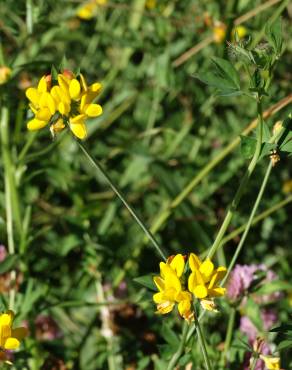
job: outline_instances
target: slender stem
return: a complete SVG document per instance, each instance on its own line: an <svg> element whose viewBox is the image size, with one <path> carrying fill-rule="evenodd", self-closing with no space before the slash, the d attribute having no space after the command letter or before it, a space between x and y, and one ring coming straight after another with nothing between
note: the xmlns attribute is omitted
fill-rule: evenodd
<svg viewBox="0 0 292 370"><path fill-rule="evenodd" d="M257 104L259 127L257 134L257 142L255 151L252 159L242 180L233 200L232 200L231 204L219 231L212 246L207 256L211 259L220 245L221 241L224 236L227 229L231 221L239 203L246 187L251 176L255 168L259 158L261 149L262 141L263 123L263 119L261 99L258 97Z"/></svg>
<svg viewBox="0 0 292 370"><path fill-rule="evenodd" d="M32 6L32 0L26 0L26 20L27 32L28 34L32 34L33 32L33 23Z"/></svg>
<svg viewBox="0 0 292 370"><path fill-rule="evenodd" d="M13 218L14 214L13 209L13 197L16 192L14 179L12 171L13 167L12 166L9 150L9 140L8 131L9 113L8 108L4 106L1 110L1 141L4 169L5 196L6 216L6 224L7 236L8 250L10 255L16 254L15 253L14 235ZM13 269L10 274L10 282L11 286L9 292L9 308L13 310L15 301L15 289L16 273Z"/></svg>
<svg viewBox="0 0 292 370"><path fill-rule="evenodd" d="M277 203L271 207L267 209L254 218L252 222L252 226L256 224L270 215L275 212L292 202L292 194L285 199ZM225 237L222 239L221 246L225 244L229 241L233 239L238 235L242 233L246 228L247 223L237 228L230 233Z"/></svg>
<svg viewBox="0 0 292 370"><path fill-rule="evenodd" d="M272 164L270 161L269 166L268 166L262 183L257 197L251 212L243 234L234 254L230 263L228 267L227 273L222 282L222 286L226 281L230 273L234 266L243 246L248 234L250 229L256 212L260 203L266 187L272 168Z"/></svg>
<svg viewBox="0 0 292 370"><path fill-rule="evenodd" d="M211 370L210 360L209 359L207 351L206 346L204 335L201 328L199 321L195 313L195 320L198 337L199 341L202 351L206 367L207 370Z"/></svg>
<svg viewBox="0 0 292 370"><path fill-rule="evenodd" d="M122 202L137 223L152 243L154 247L160 256L165 260L167 259L166 255L152 234L134 210L129 204L121 192L118 188L113 182L101 166L98 161L93 158L85 147L84 144L78 141L79 146L87 158L94 167L101 173L108 184L114 192Z"/></svg>
<svg viewBox="0 0 292 370"><path fill-rule="evenodd" d="M185 345L187 337L188 329L189 329L189 325L186 320L185 322L184 320L182 336L180 342L180 344L177 350L172 357L168 365L167 370L173 370L176 365L183 352Z"/></svg>
<svg viewBox="0 0 292 370"><path fill-rule="evenodd" d="M226 336L225 340L224 349L222 356L222 361L223 369L226 368L226 365L228 353L230 346L232 338L234 325L235 321L236 311L236 309L232 307L231 310L229 317L228 323Z"/></svg>

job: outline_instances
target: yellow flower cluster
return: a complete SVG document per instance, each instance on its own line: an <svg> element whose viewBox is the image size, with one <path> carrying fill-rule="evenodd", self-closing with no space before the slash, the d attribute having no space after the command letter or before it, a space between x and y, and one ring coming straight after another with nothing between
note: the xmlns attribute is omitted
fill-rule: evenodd
<svg viewBox="0 0 292 370"><path fill-rule="evenodd" d="M153 295L153 299L157 306L157 312L161 314L166 314L172 311L176 303L178 304L178 310L180 315L189 322L193 319L194 313L192 306L194 298L198 299L204 309L215 311L214 297L222 297L225 293L225 288L220 287L219 284L226 274L226 268L221 266L215 269L214 265L208 258L202 262L198 256L191 252L188 261L189 268L191 272L187 278L185 258L180 254L168 258L167 262L160 262L160 276L154 276L154 282L160 292Z"/></svg>
<svg viewBox="0 0 292 370"><path fill-rule="evenodd" d="M79 7L76 15L80 18L84 20L89 20L93 18L96 15L98 7L99 6L105 5L107 2L107 0L91 0L93 1L89 1Z"/></svg>
<svg viewBox="0 0 292 370"><path fill-rule="evenodd" d="M41 78L36 89L31 87L26 90L26 95L30 102L30 107L35 117L27 123L28 130L38 130L50 124L50 129L53 135L62 130L68 125L75 136L80 139L85 139L87 132L85 122L88 117L96 117L102 114L102 107L98 104L93 103L94 99L97 97L101 90L101 84L97 82L88 86L82 73L78 78L69 70L64 70L63 73L58 74L56 84L52 79L51 75L46 75Z"/></svg>
<svg viewBox="0 0 292 370"><path fill-rule="evenodd" d="M226 32L227 28L225 24L221 22L215 22L213 29L213 38L216 43L221 43L225 40L226 36ZM233 40L235 39L235 34L240 39L244 38L247 34L247 29L243 26L236 26L236 27L232 29L231 35Z"/></svg>
<svg viewBox="0 0 292 370"><path fill-rule="evenodd" d="M5 83L9 80L10 77L12 72L10 68L6 66L0 66L0 85L1 85Z"/></svg>
<svg viewBox="0 0 292 370"><path fill-rule="evenodd" d="M0 315L0 360L6 361L6 350L13 350L17 349L20 345L20 341L27 335L27 329L23 327L13 329L12 327L13 323L14 315L13 311L9 311Z"/></svg>

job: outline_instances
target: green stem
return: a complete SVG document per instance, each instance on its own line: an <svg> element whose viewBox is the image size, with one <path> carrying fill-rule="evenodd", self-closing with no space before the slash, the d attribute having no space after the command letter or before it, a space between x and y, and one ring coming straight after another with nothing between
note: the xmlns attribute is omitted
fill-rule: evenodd
<svg viewBox="0 0 292 370"><path fill-rule="evenodd" d="M207 256L211 259L219 247L221 242L237 208L245 189L254 170L258 161L260 155L262 142L263 123L263 119L261 99L258 97L257 104L259 127L257 134L257 142L255 151L252 159L242 180L233 200L232 200L231 204L219 231L212 246Z"/></svg>
<svg viewBox="0 0 292 370"><path fill-rule="evenodd" d="M4 106L1 110L1 139L4 170L5 195L6 217L6 224L7 236L8 250L10 255L15 254L14 233L13 222L13 195L16 191L14 187L14 179L12 171L12 165L9 150L8 130L9 114L8 108ZM13 269L10 274L10 281L11 287L9 291L9 307L12 311L14 309L15 299L15 288L16 274Z"/></svg>
<svg viewBox="0 0 292 370"><path fill-rule="evenodd" d="M33 22L32 5L32 0L26 0L26 20L27 32L29 35L33 33Z"/></svg>
<svg viewBox="0 0 292 370"><path fill-rule="evenodd" d="M183 326L183 330L181 339L180 340L180 344L177 350L172 357L168 365L167 370L173 370L176 365L183 352L185 345L186 340L189 327L189 324L185 321Z"/></svg>
<svg viewBox="0 0 292 370"><path fill-rule="evenodd" d="M209 359L207 351L206 346L204 335L201 328L199 321L196 314L195 315L195 320L198 337L199 341L202 351L206 367L207 370L211 370L210 360Z"/></svg>
<svg viewBox="0 0 292 370"><path fill-rule="evenodd" d="M253 219L252 226L256 224L270 215L275 212L292 202L292 194L285 199L277 203L271 207L267 209ZM244 231L246 228L247 223L243 225L234 230L225 237L222 240L221 245L220 247L225 244L229 241L233 239Z"/></svg>
<svg viewBox="0 0 292 370"><path fill-rule="evenodd" d="M268 167L267 168L264 178L257 197L251 212L243 234L234 254L230 263L228 267L227 273L222 282L222 286L226 281L230 273L234 266L243 246L248 234L250 229L256 212L260 203L266 187L272 168L272 163L270 162Z"/></svg>
<svg viewBox="0 0 292 370"><path fill-rule="evenodd" d="M229 317L228 323L226 336L225 340L224 349L222 356L222 368L225 369L226 367L227 358L232 338L234 325L235 321L236 311L236 309L232 307L231 310Z"/></svg>
<svg viewBox="0 0 292 370"><path fill-rule="evenodd" d="M79 141L78 140L78 144L81 149L91 164L101 173L108 184L114 192L122 202L137 223L152 243L154 247L160 256L165 260L167 259L166 255L152 234L134 210L129 204L126 200L122 193L118 188L113 182L101 166L98 161L93 158L85 147L84 144Z"/></svg>

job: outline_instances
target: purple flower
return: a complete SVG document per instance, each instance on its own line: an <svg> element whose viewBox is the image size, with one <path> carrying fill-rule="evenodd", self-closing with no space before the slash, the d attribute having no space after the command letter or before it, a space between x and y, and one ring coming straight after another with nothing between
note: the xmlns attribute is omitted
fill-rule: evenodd
<svg viewBox="0 0 292 370"><path fill-rule="evenodd" d="M252 284L257 278L257 272L266 272L266 277L262 280L261 284L265 284L278 279L277 275L274 271L270 270L263 264L241 265L237 264L231 273L229 280L227 284L227 296L231 301L235 301L241 299L245 296ZM274 292L270 294L260 295L254 295L254 300L259 304L264 304L276 301L280 299L284 294L281 292Z"/></svg>
<svg viewBox="0 0 292 370"><path fill-rule="evenodd" d="M235 300L239 299L243 297L246 291L254 280L254 275L257 270L256 265L241 265L237 264L231 273L227 286L227 295L230 300Z"/></svg>
<svg viewBox="0 0 292 370"><path fill-rule="evenodd" d="M256 339L259 333L258 334L258 330L256 327L252 322L249 317L245 316L242 316L240 320L240 331L245 334L246 334L248 338L250 343L253 343ZM273 310L267 309L265 309L261 311L261 317L263 324L263 328L265 331L269 331L275 324L276 323L278 318L276 312Z"/></svg>

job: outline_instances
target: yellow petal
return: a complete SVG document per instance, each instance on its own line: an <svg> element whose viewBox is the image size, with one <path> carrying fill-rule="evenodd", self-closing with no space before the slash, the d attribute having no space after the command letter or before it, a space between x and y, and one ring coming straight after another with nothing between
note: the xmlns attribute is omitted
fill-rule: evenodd
<svg viewBox="0 0 292 370"><path fill-rule="evenodd" d="M58 111L63 115L68 115L70 111L70 106L67 104L63 102L60 102L58 106Z"/></svg>
<svg viewBox="0 0 292 370"><path fill-rule="evenodd" d="M210 259L206 259L201 265L199 269L200 272L203 277L204 281L205 282L211 281L210 280L210 279L214 270L214 265L211 261Z"/></svg>
<svg viewBox="0 0 292 370"><path fill-rule="evenodd" d="M102 107L100 105L96 104L90 104L87 106L85 106L85 113L90 117L96 117L102 114Z"/></svg>
<svg viewBox="0 0 292 370"><path fill-rule="evenodd" d="M97 95L101 90L102 89L102 85L98 82L97 82L93 84L89 87L89 90Z"/></svg>
<svg viewBox="0 0 292 370"><path fill-rule="evenodd" d="M153 279L153 280L155 284L159 290L159 291L163 291L165 288L164 280L159 276L155 276Z"/></svg>
<svg viewBox="0 0 292 370"><path fill-rule="evenodd" d="M157 305L158 313L162 314L166 314L170 312L171 312L174 307L175 303L173 302L167 301L165 301Z"/></svg>
<svg viewBox="0 0 292 370"><path fill-rule="evenodd" d="M41 129L46 126L48 122L46 121L42 121L35 118L31 120L27 123L27 126L28 130L32 131Z"/></svg>
<svg viewBox="0 0 292 370"><path fill-rule="evenodd" d="M74 117L70 118L70 123L74 124L79 123L84 123L84 119L86 116L82 114L81 114L79 115L78 115Z"/></svg>
<svg viewBox="0 0 292 370"><path fill-rule="evenodd" d="M191 253L189 257L189 264L192 271L196 270L194 269L199 269L200 265L201 265L201 261L199 257L196 254L192 253Z"/></svg>
<svg viewBox="0 0 292 370"><path fill-rule="evenodd" d="M0 315L0 326L11 326L12 324L12 323L14 316L14 312L11 310L9 310L5 313Z"/></svg>
<svg viewBox="0 0 292 370"><path fill-rule="evenodd" d="M86 81L83 75L83 74L80 73L80 81L82 90L86 92L88 88L87 85Z"/></svg>
<svg viewBox="0 0 292 370"><path fill-rule="evenodd" d="M19 340L19 341L23 339L23 338L27 336L28 332L28 329L24 327L18 327L20 328L16 328L12 330L12 335L11 333L12 337L13 337Z"/></svg>
<svg viewBox="0 0 292 370"><path fill-rule="evenodd" d="M61 74L58 74L58 82L60 87L63 92L68 93L69 96L69 86L68 79L66 79L66 77Z"/></svg>
<svg viewBox="0 0 292 370"><path fill-rule="evenodd" d="M268 370L280 370L280 359L279 357L275 357L263 355L260 355L260 358L264 361L265 365Z"/></svg>
<svg viewBox="0 0 292 370"><path fill-rule="evenodd" d="M205 299L201 299L200 302L201 305L204 310L212 311L214 312L218 312L218 309L217 311L216 306L213 300Z"/></svg>
<svg viewBox="0 0 292 370"><path fill-rule="evenodd" d="M38 93L37 89L33 88L28 88L25 93L27 98L36 106L37 106L39 102L40 96L39 91Z"/></svg>
<svg viewBox="0 0 292 370"><path fill-rule="evenodd" d="M43 109L39 109L36 114L36 119L40 120L41 121L46 121L46 122L50 120L51 116L50 110L47 108L41 108Z"/></svg>
<svg viewBox="0 0 292 370"><path fill-rule="evenodd" d="M181 288L181 284L179 279L176 275L176 274L172 272L173 273L167 273L165 276L165 289L169 289L172 288L176 291L178 292L182 290Z"/></svg>
<svg viewBox="0 0 292 370"><path fill-rule="evenodd" d="M181 277L183 273L185 265L185 262L183 257L182 254L177 254L172 260L170 264L171 268L175 271L178 277Z"/></svg>
<svg viewBox="0 0 292 370"><path fill-rule="evenodd" d="M203 285L198 285L193 289L193 293L196 297L196 298L200 299L205 298L208 296L208 292L207 288Z"/></svg>
<svg viewBox="0 0 292 370"><path fill-rule="evenodd" d="M158 304L159 303L163 302L164 300L165 302L164 295L162 292L157 292L159 293L155 293L153 296L153 301Z"/></svg>
<svg viewBox="0 0 292 370"><path fill-rule="evenodd" d="M56 112L56 106L53 98L48 92L47 97L47 105L52 115Z"/></svg>
<svg viewBox="0 0 292 370"><path fill-rule="evenodd" d="M38 84L38 85L37 89L39 93L42 93L47 91L47 85L46 76L43 76L40 80Z"/></svg>
<svg viewBox="0 0 292 370"><path fill-rule="evenodd" d="M224 295L226 291L226 289L221 287L215 287L217 288L209 289L208 290L208 296L211 297L219 297L224 296Z"/></svg>
<svg viewBox="0 0 292 370"><path fill-rule="evenodd" d="M221 266L217 268L217 269L212 276L211 280L209 284L208 288L211 289L215 286L223 279L226 274L227 270L225 267Z"/></svg>
<svg viewBox="0 0 292 370"><path fill-rule="evenodd" d="M71 120L70 123L70 128L73 133L76 137L80 139L84 139L87 135L87 133L86 126L84 122L82 123L71 123Z"/></svg>
<svg viewBox="0 0 292 370"><path fill-rule="evenodd" d="M77 79L72 79L70 82L69 89L69 93L71 98L74 99L78 99L80 94L81 89L80 84Z"/></svg>
<svg viewBox="0 0 292 370"><path fill-rule="evenodd" d="M20 344L19 340L15 338L11 337L7 339L4 344L4 349L9 350L14 350L18 348Z"/></svg>

